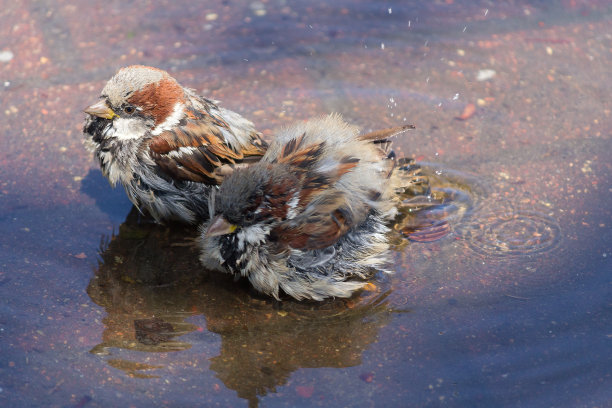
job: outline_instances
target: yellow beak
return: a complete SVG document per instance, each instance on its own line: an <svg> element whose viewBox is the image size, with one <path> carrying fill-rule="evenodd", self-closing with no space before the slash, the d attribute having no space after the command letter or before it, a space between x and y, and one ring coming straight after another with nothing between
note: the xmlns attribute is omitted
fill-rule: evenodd
<svg viewBox="0 0 612 408"><path fill-rule="evenodd" d="M88 114L102 118L108 119L112 119L117 116L113 110L107 105L105 100L100 100L100 101L84 109L84 112Z"/></svg>
<svg viewBox="0 0 612 408"><path fill-rule="evenodd" d="M205 237L211 237L229 234L235 231L238 227L235 225L230 223L226 220L220 215L219 215L212 219L211 223L205 233Z"/></svg>

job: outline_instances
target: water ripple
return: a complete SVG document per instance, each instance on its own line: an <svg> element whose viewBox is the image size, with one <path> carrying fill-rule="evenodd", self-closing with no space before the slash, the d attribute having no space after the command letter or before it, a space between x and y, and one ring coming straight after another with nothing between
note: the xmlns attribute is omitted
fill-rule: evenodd
<svg viewBox="0 0 612 408"><path fill-rule="evenodd" d="M502 198L492 185L475 176L427 163L419 163L416 171L406 173L406 182L413 180L411 191L400 193L401 203L394 228L410 241L424 243L438 240L452 233L464 240L469 248L479 254L495 257L508 257L538 254L549 251L557 247L561 240L561 229L559 223L553 218L546 214L547 210L536 205L516 204L509 199Z"/></svg>
<svg viewBox="0 0 612 408"><path fill-rule="evenodd" d="M560 242L561 230L557 221L545 214L533 209L525 209L501 208L497 211L491 210L483 214L479 214L470 221L459 227L457 231L465 240L470 248L476 252L488 256L503 257L522 256L547 252L557 247Z"/></svg>

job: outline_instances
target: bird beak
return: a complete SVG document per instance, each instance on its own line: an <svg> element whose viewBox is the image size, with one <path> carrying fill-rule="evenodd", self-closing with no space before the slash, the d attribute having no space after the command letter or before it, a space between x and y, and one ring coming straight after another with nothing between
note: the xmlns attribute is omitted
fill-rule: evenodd
<svg viewBox="0 0 612 408"><path fill-rule="evenodd" d="M108 119L112 119L117 116L113 110L107 106L105 99L100 101L84 109L84 112L88 114L102 118Z"/></svg>
<svg viewBox="0 0 612 408"><path fill-rule="evenodd" d="M212 221L205 234L206 237L211 237L229 234L235 231L238 227L235 225L231 224L220 215L217 215Z"/></svg>

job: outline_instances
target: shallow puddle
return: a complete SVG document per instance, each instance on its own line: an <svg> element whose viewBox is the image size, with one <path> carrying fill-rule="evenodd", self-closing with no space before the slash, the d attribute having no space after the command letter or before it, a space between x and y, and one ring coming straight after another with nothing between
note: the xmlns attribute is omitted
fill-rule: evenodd
<svg viewBox="0 0 612 408"><path fill-rule="evenodd" d="M428 2L296 1L273 0L152 3L140 2L12 3L0 11L0 297L0 407L309 406L605 407L612 399L610 371L610 276L612 253L612 115L610 75L612 10L607 0L541 2L439 1ZM179 82L250 118L269 140L279 127L310 117L337 111L366 131L412 123L417 128L393 141L412 190L397 190L400 211L392 232L392 273L378 273L365 290L350 298L320 302L275 301L253 292L247 283L199 267L194 228L156 225L133 210L122 189L111 189L82 143L83 108L95 102L105 82L121 65L148 64L168 70Z"/></svg>

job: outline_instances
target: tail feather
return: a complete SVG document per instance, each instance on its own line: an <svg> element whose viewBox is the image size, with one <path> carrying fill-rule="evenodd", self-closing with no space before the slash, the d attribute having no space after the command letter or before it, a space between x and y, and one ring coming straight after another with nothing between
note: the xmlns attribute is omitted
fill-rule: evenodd
<svg viewBox="0 0 612 408"><path fill-rule="evenodd" d="M400 135L408 131L408 130L415 129L415 125L406 125L402 126L383 129L375 131L365 134L359 136L359 140L371 141L375 143L383 143L387 142L389 138L395 137Z"/></svg>

